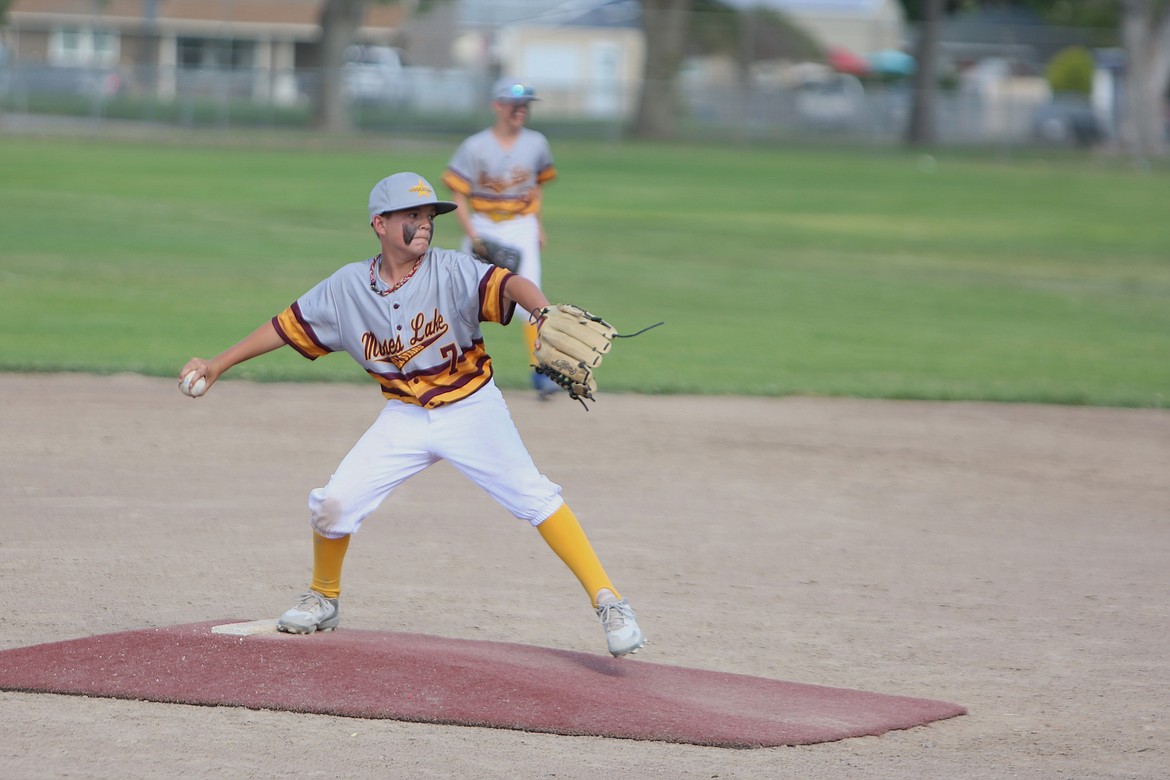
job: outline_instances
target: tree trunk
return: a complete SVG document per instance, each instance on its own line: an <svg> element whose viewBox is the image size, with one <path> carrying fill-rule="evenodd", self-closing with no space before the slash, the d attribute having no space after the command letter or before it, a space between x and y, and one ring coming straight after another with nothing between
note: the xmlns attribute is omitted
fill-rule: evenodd
<svg viewBox="0 0 1170 780"><path fill-rule="evenodd" d="M908 145L914 147L925 147L933 145L937 141L936 110L939 41L944 0L925 0L923 14L915 47L916 68L912 81L912 105L905 140Z"/></svg>
<svg viewBox="0 0 1170 780"><path fill-rule="evenodd" d="M1127 68L1123 99L1123 111L1120 136L1123 146L1136 157L1166 156L1168 151L1165 121L1167 87L1170 83L1170 9L1164 6L1156 14L1152 0L1123 0L1122 36L1127 56Z"/></svg>
<svg viewBox="0 0 1170 780"><path fill-rule="evenodd" d="M646 47L646 58L643 74L642 90L633 130L635 137L658 139L670 138L677 135L675 91L675 83L685 44L690 10L690 0L644 0L642 7Z"/></svg>
<svg viewBox="0 0 1170 780"><path fill-rule="evenodd" d="M342 73L346 48L352 44L364 18L367 0L325 0L319 17L320 37L317 43L317 64L318 72L317 86L314 102L314 125L321 130L331 132L345 132L353 129L342 85Z"/></svg>

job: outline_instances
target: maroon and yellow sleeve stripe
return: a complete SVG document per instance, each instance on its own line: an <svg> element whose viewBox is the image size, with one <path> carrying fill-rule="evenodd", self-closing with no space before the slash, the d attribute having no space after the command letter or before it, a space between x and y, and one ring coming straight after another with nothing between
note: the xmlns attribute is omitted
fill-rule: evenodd
<svg viewBox="0 0 1170 780"><path fill-rule="evenodd" d="M452 169L448 168L441 174L440 179L451 191L467 196L471 193L471 182L464 177L458 174Z"/></svg>
<svg viewBox="0 0 1170 780"><path fill-rule="evenodd" d="M481 278L479 286L479 322L491 322L507 325L512 318L515 308L515 302L506 298L505 291L508 283L515 274L501 267L495 266Z"/></svg>
<svg viewBox="0 0 1170 780"><path fill-rule="evenodd" d="M537 183L543 185L556 179L557 173L555 166L551 165L537 173L536 177Z"/></svg>
<svg viewBox="0 0 1170 780"><path fill-rule="evenodd" d="M305 357L312 360L334 351L320 343L310 324L304 320L298 303L294 303L272 319L272 323L279 336L289 345Z"/></svg>

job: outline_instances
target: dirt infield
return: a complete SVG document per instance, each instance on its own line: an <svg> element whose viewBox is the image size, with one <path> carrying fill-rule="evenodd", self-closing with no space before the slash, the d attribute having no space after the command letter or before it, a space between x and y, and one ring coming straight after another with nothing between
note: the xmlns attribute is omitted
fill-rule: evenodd
<svg viewBox="0 0 1170 780"><path fill-rule="evenodd" d="M563 487L620 588L633 600L651 641L641 657L654 662L962 703L971 714L918 729L804 747L742 750L41 694L0 693L0 775L7 777L593 777L1028 778L1163 777L1170 762L1170 661L1165 638L1170 616L1170 413L1164 411L846 400L604 396L588 414L571 402L541 404L527 394L509 394L513 414L540 467ZM0 648L237 615L273 618L306 582L311 564L305 502L378 411L375 388L351 385L263 385L226 381L197 402L181 396L170 381L131 376L0 375L0 499L3 503L0 568L8 599ZM604 653L604 639L576 582L530 529L514 520L443 463L403 487L356 535L346 566L343 627L409 631Z"/></svg>

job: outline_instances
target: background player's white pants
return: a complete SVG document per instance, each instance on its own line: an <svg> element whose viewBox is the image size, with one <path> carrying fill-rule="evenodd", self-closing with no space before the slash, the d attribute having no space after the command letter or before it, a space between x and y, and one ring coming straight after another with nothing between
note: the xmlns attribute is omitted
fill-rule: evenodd
<svg viewBox="0 0 1170 780"><path fill-rule="evenodd" d="M362 523L398 485L439 460L444 458L488 493L516 517L537 526L563 504L559 487L538 471L520 437L502 395L493 380L472 395L449 406L430 410L391 399L377 418L341 462L325 487L312 490L309 499L312 526L322 537L337 538L357 531Z"/></svg>
<svg viewBox="0 0 1170 780"><path fill-rule="evenodd" d="M474 212L471 217L472 226L479 236L493 238L516 247L522 254L517 274L541 286L541 259L539 237L539 225L535 215L526 215L498 222ZM471 241L465 237L463 251L470 252Z"/></svg>

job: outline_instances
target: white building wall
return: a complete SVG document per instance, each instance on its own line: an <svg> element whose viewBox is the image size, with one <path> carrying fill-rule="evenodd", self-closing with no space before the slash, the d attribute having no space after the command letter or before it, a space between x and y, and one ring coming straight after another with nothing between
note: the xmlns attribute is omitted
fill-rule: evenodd
<svg viewBox="0 0 1170 780"><path fill-rule="evenodd" d="M571 28L531 25L517 25L502 29L496 41L494 53L503 73L532 84L541 100L536 110L559 116L585 116L595 118L617 118L630 115L635 109L645 56L645 46L642 31L637 29Z"/></svg>

